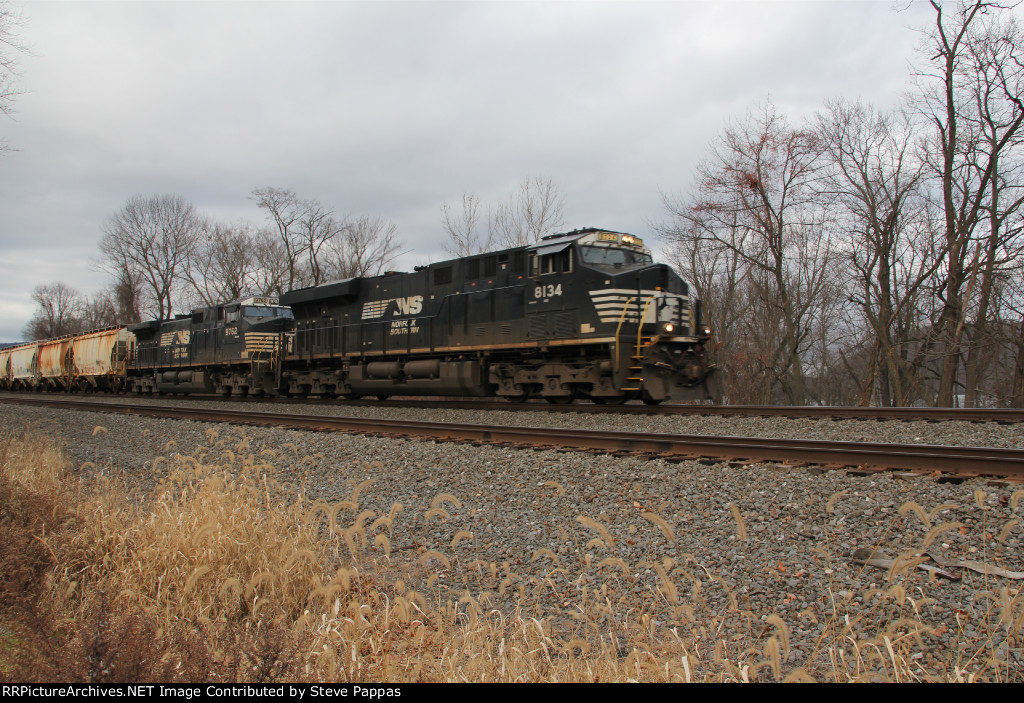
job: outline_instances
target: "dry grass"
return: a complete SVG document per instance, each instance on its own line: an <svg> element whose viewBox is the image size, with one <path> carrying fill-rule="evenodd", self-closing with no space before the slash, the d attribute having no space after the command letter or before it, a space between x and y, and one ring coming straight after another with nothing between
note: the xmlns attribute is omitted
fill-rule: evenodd
<svg viewBox="0 0 1024 703"><path fill-rule="evenodd" d="M139 681L562 681L943 680L1022 680L1005 652L1024 643L1024 593L1010 581L979 585L983 616L961 624L954 651L937 654L932 645L949 625L929 623L929 599L904 587L905 578L917 564L917 552L900 555L881 586L858 593L827 593L827 608L800 613L800 624L746 610L739 594L729 592L727 608L710 606L706 591L725 586L688 555L629 564L614 554L615 539L607 525L592 517L567 515L563 533L576 563L546 548L522 557L531 573L519 573L508 563L473 557L477 539L467 530L453 530L449 554L426 549L391 552L406 522L443 523L462 505L456 495L440 494L416 517L397 503L387 511L360 509L360 495L373 487L360 482L344 501L314 502L273 482L271 460L303 466L297 451L252 453L247 439L211 432L208 445L186 456L174 452L153 462L167 475L147 501L130 500L114 482L101 479L87 491L70 473L65 459L45 440L29 432L0 437L0 596L0 680ZM957 526L922 507L907 503L900 517L918 521L925 546ZM794 654L792 626L822 625L814 651ZM671 543L676 532L661 515L644 511L645 527ZM737 505L728 505L740 539L746 539L746 523ZM641 570L653 575L650 587L639 597L634 587ZM514 594L519 605L515 614L494 605ZM1017 523L993 527L1003 540ZM827 504L830 513L843 495L837 494Z"/></svg>

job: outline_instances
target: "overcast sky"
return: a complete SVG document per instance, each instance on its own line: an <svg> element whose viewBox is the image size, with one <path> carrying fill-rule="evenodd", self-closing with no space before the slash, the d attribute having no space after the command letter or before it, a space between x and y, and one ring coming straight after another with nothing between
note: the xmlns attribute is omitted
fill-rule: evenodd
<svg viewBox="0 0 1024 703"><path fill-rule="evenodd" d="M24 91L11 118L0 118L0 135L14 151L0 155L0 341L17 341L34 308L29 295L36 284L62 281L90 295L108 283L94 268L103 221L132 195L179 194L212 218L261 222L263 214L248 197L253 187L286 187L349 215L382 215L395 223L407 250L403 268L441 258L440 205L474 191L486 202L502 199L528 176L552 178L565 197L567 229L592 225L651 237L649 223L661 217L661 194L688 190L695 166L724 124L769 97L793 121L815 113L829 97L861 98L884 108L900 103L922 27L931 20L930 7L883 1L772 2L15 2L25 15L19 38L33 53L20 58Z"/></svg>

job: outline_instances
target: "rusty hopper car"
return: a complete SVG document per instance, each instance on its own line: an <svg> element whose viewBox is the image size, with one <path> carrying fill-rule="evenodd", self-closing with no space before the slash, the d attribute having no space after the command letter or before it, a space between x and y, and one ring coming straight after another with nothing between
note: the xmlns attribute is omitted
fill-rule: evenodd
<svg viewBox="0 0 1024 703"><path fill-rule="evenodd" d="M581 396L612 403L638 398L650 403L708 397L710 368L705 352L711 331L703 324L701 303L692 296L690 286L664 264L655 264L639 237L595 228L544 237L538 244L418 267L415 272L345 280L288 292L280 300L295 313L295 335L281 384L285 393L331 396L449 395L500 396L518 401L537 396L560 404Z"/></svg>
<svg viewBox="0 0 1024 703"><path fill-rule="evenodd" d="M127 366L134 351L135 337L125 328L115 327L90 332L74 337L72 344L72 373L68 388L74 390L97 390L118 391L124 388Z"/></svg>
<svg viewBox="0 0 1024 703"><path fill-rule="evenodd" d="M34 342L10 348L9 365L10 363L9 386L12 390L25 390L36 389L40 382L38 366L38 356L39 344Z"/></svg>
<svg viewBox="0 0 1024 703"><path fill-rule="evenodd" d="M5 390L9 389L11 384L11 362L10 364L12 346L8 346L0 349L0 389Z"/></svg>
<svg viewBox="0 0 1024 703"><path fill-rule="evenodd" d="M292 312L272 298L254 297L197 310L171 320L153 321L129 325L128 330L136 336L135 352L127 368L127 384L130 390L139 393L218 393L224 396L276 392L280 379L281 346L292 325Z"/></svg>
<svg viewBox="0 0 1024 703"><path fill-rule="evenodd" d="M64 390L68 388L72 380L73 374L72 351L72 337L67 336L39 342L37 362L41 385L48 390Z"/></svg>

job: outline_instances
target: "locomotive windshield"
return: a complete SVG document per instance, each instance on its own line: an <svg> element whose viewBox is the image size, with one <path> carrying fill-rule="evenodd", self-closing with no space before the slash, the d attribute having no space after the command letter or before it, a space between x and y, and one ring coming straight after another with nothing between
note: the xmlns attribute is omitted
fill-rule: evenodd
<svg viewBox="0 0 1024 703"><path fill-rule="evenodd" d="M242 313L244 317L251 318L260 318L281 317L292 318L293 314L290 308L282 307L244 306Z"/></svg>
<svg viewBox="0 0 1024 703"><path fill-rule="evenodd" d="M617 268L647 265L654 263L651 254L640 251L615 247L583 245L579 247L580 255L584 264L595 266L603 266Z"/></svg>

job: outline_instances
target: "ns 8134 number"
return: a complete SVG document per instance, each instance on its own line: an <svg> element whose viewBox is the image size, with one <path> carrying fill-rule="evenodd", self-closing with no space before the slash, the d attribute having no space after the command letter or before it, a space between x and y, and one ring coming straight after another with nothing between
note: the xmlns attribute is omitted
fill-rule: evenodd
<svg viewBox="0 0 1024 703"><path fill-rule="evenodd" d="M536 286L534 290L534 298L537 300L544 300L560 296L562 295L562 284L550 284L546 285Z"/></svg>

